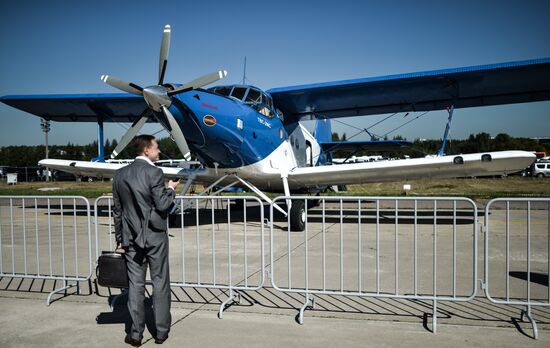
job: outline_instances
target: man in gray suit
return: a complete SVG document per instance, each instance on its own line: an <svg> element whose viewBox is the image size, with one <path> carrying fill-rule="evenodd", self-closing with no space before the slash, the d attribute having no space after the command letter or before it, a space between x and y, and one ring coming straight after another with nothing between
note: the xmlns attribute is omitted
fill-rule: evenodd
<svg viewBox="0 0 550 348"><path fill-rule="evenodd" d="M153 164L159 157L160 151L154 137L150 135L140 135L133 140L137 155L133 163L118 170L115 175L113 185L115 232L118 251L124 251L127 263L129 282L128 307L132 322L131 328L124 341L133 346L140 346L145 326L145 313L144 302L146 270L149 265L153 288L153 305L156 328L155 343L163 343L168 337L171 322L170 307L170 286L168 256L167 216L175 197L174 190L179 182L170 180L166 189L162 170Z"/></svg>

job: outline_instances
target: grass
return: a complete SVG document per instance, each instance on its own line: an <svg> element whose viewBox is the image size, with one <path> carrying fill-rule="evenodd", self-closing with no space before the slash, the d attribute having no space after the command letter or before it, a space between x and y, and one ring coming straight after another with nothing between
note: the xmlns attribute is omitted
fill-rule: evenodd
<svg viewBox="0 0 550 348"><path fill-rule="evenodd" d="M437 179L366 184L358 185L347 185L347 191L336 194L358 196L404 196L403 184L411 184L411 189L407 194L411 196L455 196L468 197L474 199L486 199L500 197L550 197L550 179L541 179L517 177L491 178L444 179ZM110 181L102 182L50 182L20 183L8 186L5 182L0 183L0 195L12 196L31 195L38 195L51 196L55 195L82 196L89 198L95 198L112 192L112 185ZM39 190L45 188L55 188L55 190ZM274 197L280 194L270 195ZM332 195L336 193L328 193Z"/></svg>
<svg viewBox="0 0 550 348"><path fill-rule="evenodd" d="M109 181L99 182L40 182L28 183L20 182L16 185L7 185L4 181L0 185L0 195L6 195L10 196L14 195L19 196L27 195L34 196L38 195L43 196L52 196L56 195L71 196L83 196L89 198L96 198L106 194L111 194L112 190L112 183ZM42 189L50 189L48 190L40 190Z"/></svg>
<svg viewBox="0 0 550 348"><path fill-rule="evenodd" d="M550 179L540 179L519 177L492 178L474 178L452 179L427 179L411 181L405 181L357 185L349 185L347 195L376 196L396 196L405 195L403 188L403 184L411 184L411 189L406 195L413 196L457 196L468 197L474 199L485 199L501 197L550 197Z"/></svg>

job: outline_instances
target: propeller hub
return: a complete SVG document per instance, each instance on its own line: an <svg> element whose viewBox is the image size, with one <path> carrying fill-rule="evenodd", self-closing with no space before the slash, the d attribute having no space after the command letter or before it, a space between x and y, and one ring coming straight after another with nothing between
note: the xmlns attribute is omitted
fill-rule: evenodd
<svg viewBox="0 0 550 348"><path fill-rule="evenodd" d="M157 112L162 112L162 106L169 107L172 103L171 99L167 94L168 88L158 85L152 85L154 86L147 87L143 89L143 96L146 102L150 108Z"/></svg>

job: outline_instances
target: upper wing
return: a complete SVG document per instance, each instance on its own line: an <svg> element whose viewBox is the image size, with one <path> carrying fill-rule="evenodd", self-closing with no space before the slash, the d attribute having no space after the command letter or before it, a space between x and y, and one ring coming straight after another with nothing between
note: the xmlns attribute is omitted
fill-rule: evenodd
<svg viewBox="0 0 550 348"><path fill-rule="evenodd" d="M501 151L497 152L480 153L464 155L454 155L437 157L384 161L352 164L330 165L324 166L296 168L288 173L289 184L295 187L306 187L316 185L356 184L360 183L405 180L428 178L444 178L482 176L503 175L520 171L529 166L537 158L534 154L523 151Z"/></svg>
<svg viewBox="0 0 550 348"><path fill-rule="evenodd" d="M414 73L297 86L271 89L267 91L272 95L275 106L283 112L286 122L294 122L305 116L318 114L324 117L343 117L413 111L424 111L444 109L452 105L457 108L550 100L550 58L534 60Z"/></svg>
<svg viewBox="0 0 550 348"><path fill-rule="evenodd" d="M26 95L4 96L0 98L0 101L15 108L25 111L48 120L62 121L96 122L99 120L106 122L133 122L147 107L143 97L124 93L118 94L73 94L51 95Z"/></svg>

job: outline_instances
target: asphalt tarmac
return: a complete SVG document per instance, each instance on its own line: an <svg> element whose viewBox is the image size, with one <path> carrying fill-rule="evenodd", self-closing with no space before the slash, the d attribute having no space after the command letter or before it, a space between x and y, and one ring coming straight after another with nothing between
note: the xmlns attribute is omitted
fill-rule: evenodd
<svg viewBox="0 0 550 348"><path fill-rule="evenodd" d="M396 212L394 202L386 201L377 207L371 202L363 203L360 224L357 206L333 204L325 206L325 219L320 206L309 212L307 232L287 232L285 217L276 218L272 232L257 208L247 209L246 222L243 213L232 209L229 215L223 203L206 206L185 215L169 230L173 320L170 336L163 346L293 347L422 346L550 346L550 311L549 307L533 306L531 311L538 328L538 340L533 340L531 324L521 320L521 306L491 303L478 281L484 278L484 236L481 230L483 211L474 212L467 202L460 202L453 214L452 203L440 203L435 218L430 203L423 203L414 215L412 207L400 202ZM23 347L128 346L123 341L129 319L124 296L117 296L121 291L96 286L92 279L53 296L51 306L46 305L47 294L63 285L61 280L22 279L5 276L0 279L0 347ZM54 274L78 275L85 278L94 270L97 251L110 249L110 217L107 211L100 211L88 230L86 207L71 202L62 213L57 205L48 216L46 204L37 204L39 211L33 212L34 201L24 211L0 206L3 272ZM548 303L548 210L542 206L532 209L529 254L527 258L526 210L517 204L507 217L502 207L496 207L489 213L490 225L488 237L488 291L495 300L527 298ZM221 303L227 299L229 283L240 288L240 303L227 306L222 319L217 319ZM304 302L303 288L315 292L314 308L305 310L303 326L297 323L298 311ZM432 296L434 289L434 264L436 293L453 301L437 300L437 332L433 333L432 317L433 301L419 298ZM152 325L147 325L143 346L154 346ZM146 315L150 324L153 315L150 309ZM345 292L363 296L341 296ZM532 280L527 290L527 275Z"/></svg>

